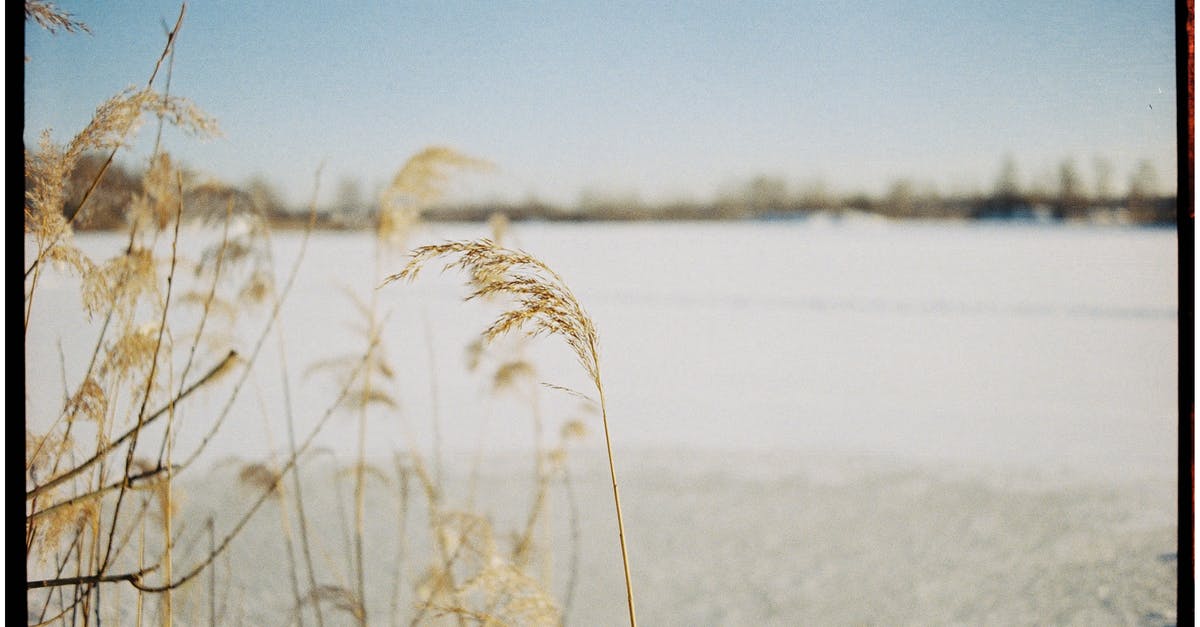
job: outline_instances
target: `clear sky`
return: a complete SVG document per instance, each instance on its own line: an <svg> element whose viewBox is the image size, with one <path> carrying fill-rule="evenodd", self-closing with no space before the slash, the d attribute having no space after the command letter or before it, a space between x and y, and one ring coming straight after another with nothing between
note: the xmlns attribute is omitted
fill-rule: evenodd
<svg viewBox="0 0 1200 627"><path fill-rule="evenodd" d="M197 0L187 6L170 89L217 117L225 136L205 143L168 135L166 148L193 168L235 183L262 174L297 204L309 195L315 169L324 161L323 187L329 192L345 177L358 178L367 193L386 182L408 156L429 144L443 144L495 163L498 170L462 181L457 193L468 198L521 200L532 196L569 205L585 190L654 202L679 199L703 200L755 175L779 176L795 188L819 178L833 191L880 193L901 176L944 193L992 189L1005 156L1014 157L1023 185L1054 184L1058 163L1072 158L1088 186L1098 156L1112 163L1114 189L1123 191L1139 160L1151 160L1163 192L1173 191L1176 172L1176 107L1173 3L1167 1L959 2L405 2L290 2ZM178 2L58 2L58 6L91 26L93 34L50 34L26 24L25 142L49 126L60 141L84 126L97 104L129 85L145 83L179 9Z"/></svg>

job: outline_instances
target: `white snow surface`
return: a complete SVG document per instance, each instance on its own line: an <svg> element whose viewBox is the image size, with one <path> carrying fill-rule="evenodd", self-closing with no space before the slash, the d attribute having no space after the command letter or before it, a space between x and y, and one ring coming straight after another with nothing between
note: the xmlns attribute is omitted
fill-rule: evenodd
<svg viewBox="0 0 1200 627"><path fill-rule="evenodd" d="M933 624L1167 624L1175 621L1178 442L1177 240L1173 230L1073 225L905 223L813 220L782 223L514 224L506 243L532 252L561 274L593 317L601 339L601 365L629 539L639 619L649 625ZM427 271L415 283L373 288L405 259L386 255L377 274L371 236L361 233L314 234L280 317L297 430L306 434L337 393L332 377L305 371L318 361L361 350L355 308L343 287L387 313L384 345L397 377L392 390L401 409L371 413L367 455L389 469L391 452L414 445L428 454L439 441L451 497L462 500L473 455L484 455L479 505L492 515L498 535L519 528L530 499L533 430L527 401L489 392L489 374L466 370L465 347L500 310L501 303L462 303L464 276ZM583 415L591 433L570 455L580 522L578 586L568 619L574 625L622 624L626 609L603 437L598 417L580 414L575 396L538 387L548 443L566 419ZM235 489L229 458L278 458L286 443L279 349L272 332L225 425L184 483L190 516L230 525L250 496ZM61 402L60 339L70 387L91 350L98 322L85 322L74 281L51 275L40 284L26 347L27 417L34 427ZM230 557L244 624L286 624L288 596L277 514L261 513ZM395 557L395 506L382 491L369 518L371 624L387 624ZM556 338L539 338L524 348L541 381L596 395L567 349ZM323 549L342 569L344 556L330 475L316 462L304 472ZM572 544L566 491L558 484L552 494L554 594L563 599ZM227 398L201 395L180 407L178 450L191 451ZM315 440L346 464L355 456L356 422L344 415ZM413 245L489 235L480 225L428 225L409 241ZM276 233L273 250L281 279L300 249L300 233ZM235 343L248 355L266 316L239 317ZM123 246L120 236L79 235L87 251L110 256ZM402 580L411 583L426 564L402 564Z"/></svg>

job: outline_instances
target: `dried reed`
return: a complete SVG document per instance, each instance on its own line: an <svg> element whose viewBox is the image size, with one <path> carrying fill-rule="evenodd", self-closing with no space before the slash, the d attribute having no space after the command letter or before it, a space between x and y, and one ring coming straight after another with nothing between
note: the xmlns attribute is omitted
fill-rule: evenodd
<svg viewBox="0 0 1200 627"><path fill-rule="evenodd" d="M109 259L92 259L74 244L72 227L100 204L97 190L118 153L150 116L200 138L220 134L215 121L185 99L170 94L171 64L166 65L166 87L154 87L161 68L173 55L187 5L182 5L148 80L103 102L84 129L64 145L54 145L48 132L24 155L26 181L24 225L35 251L25 269L25 329L28 334L42 272L58 271L79 277L84 311L101 326L87 366L70 389L64 358L62 411L26 434L26 564L44 578L26 579L27 601L39 623L87 624L128 620L119 607L127 598L101 597L102 584L127 583L136 589L136 621L150 620L157 602L158 620L168 626L177 615L198 622L206 612L210 624L236 618L238 591L227 588L218 612L216 565L242 531L268 500L278 502L287 555L294 560L288 506L296 507L309 590L302 594L297 563L290 570L297 622L311 602L319 625L323 602L363 625L367 623L363 528L364 484L368 473L393 483L364 458L365 419L360 421L358 460L348 467L355 480L356 525L351 566L355 584L330 585L319 581L311 553L298 464L337 409L398 408L385 384L394 382L396 375L378 341L387 316L377 312L376 293L358 308L365 314L365 350L345 361L339 392L305 437L297 439L279 316L307 250L312 220L284 284L275 286L264 219L253 223L249 234L230 235L233 202L228 203L220 242L192 262L182 256L181 227L189 194L208 184L192 182L157 142L126 208L129 237L123 251ZM427 500L434 555L418 595L421 599L413 624L433 612L470 620L525 624L559 622L563 615L540 582L524 573L535 520L548 518L542 508L554 464L540 446L540 419L536 415L538 487L520 548L511 555L497 551L489 522L481 515L448 508L440 468L440 434L434 441L432 472L414 446L403 462L396 458L399 561L405 560L410 479L418 481ZM248 462L237 478L258 493L219 538L212 516L198 529L194 518L176 515L183 498L174 485L180 473L193 465L227 420L270 331L277 331L288 439L287 455L276 463ZM540 311L524 319L513 317L490 330L489 339L522 327L566 337L603 397L592 323L556 274L539 265L545 286L511 282L521 263L472 267L482 295L520 292ZM417 153L400 169L380 200L381 211L376 230L376 279L383 248L404 243L424 208L441 197L451 172L490 168L488 163L437 145ZM232 326L243 307L266 303L266 322L244 358L225 345L205 372L196 368L198 347L220 333L212 324L218 316ZM173 458L178 428L191 425L189 397L239 367L238 377L223 390L221 409L204 417L199 443L179 464ZM90 32L87 26L43 0L25 0L26 19L54 32ZM92 153L105 158L98 171L82 179L85 188L72 213L67 208L67 180ZM532 381L533 365L513 360L494 375L497 389ZM613 480L631 621L634 615L619 497ZM199 324L181 330L176 314L180 305L199 308ZM402 566L396 566L392 609L397 610ZM501 215L491 222L498 239L508 223ZM254 263L237 278L231 266L240 261ZM432 336L425 329L430 366L433 371ZM207 570L207 586L187 585ZM208 604L204 613L197 596L206 592ZM437 380L430 381L436 409ZM165 239L170 256L160 252Z"/></svg>
<svg viewBox="0 0 1200 627"><path fill-rule="evenodd" d="M593 322L563 279L543 262L527 253L500 247L487 239L473 241L460 241L419 247L413 250L407 263L401 271L386 278L381 286L400 280L413 281L425 266L436 259L449 258L442 270L460 270L469 274L471 291L466 300L502 295L512 297L516 303L500 315L481 335L488 342L511 332L524 330L528 336L554 335L565 341L595 386L599 399L614 498L625 579L630 625L637 626L627 548L606 410L605 395L600 372L597 333Z"/></svg>

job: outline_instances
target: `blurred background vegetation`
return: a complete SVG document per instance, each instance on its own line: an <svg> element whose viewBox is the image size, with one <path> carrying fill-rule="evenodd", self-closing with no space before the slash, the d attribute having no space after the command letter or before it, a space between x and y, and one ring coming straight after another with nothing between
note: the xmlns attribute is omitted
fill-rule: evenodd
<svg viewBox="0 0 1200 627"><path fill-rule="evenodd" d="M636 195L613 195L584 190L573 206L563 206L531 198L518 203L436 204L425 211L424 218L435 221L483 222L498 211L513 220L582 221L800 219L816 214L867 213L894 219L958 220L1002 219L1113 224L1175 225L1178 197L1157 193L1161 182L1151 162L1143 159L1130 174L1116 173L1110 160L1098 156L1088 165L1091 185L1084 185L1083 166L1071 159L1063 160L1055 170L1024 177L1013 157L1005 157L998 167L993 188L988 192L942 194L932 185L906 178L894 181L884 195L834 193L820 178L791 185L784 177L762 175L732 186L707 201L655 204L642 202ZM252 213L267 218L276 228L303 228L309 220L308 207L290 206L267 180L255 176L237 185L207 181L182 166L187 182L186 210L195 218L222 219L231 199L236 213ZM77 227L83 230L107 230L125 228L130 199L144 187L139 170L116 161L89 202L95 204ZM318 208L316 228L356 230L373 227L379 207L366 199L379 197L356 178L344 178L336 183L334 201ZM106 154L89 154L81 158L67 180L64 213L68 219L77 209L88 186L105 161Z"/></svg>

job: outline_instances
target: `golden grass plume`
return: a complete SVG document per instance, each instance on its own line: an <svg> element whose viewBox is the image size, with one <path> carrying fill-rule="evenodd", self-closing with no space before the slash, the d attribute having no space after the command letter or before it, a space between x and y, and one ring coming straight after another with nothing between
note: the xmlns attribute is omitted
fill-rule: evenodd
<svg viewBox="0 0 1200 627"><path fill-rule="evenodd" d="M25 174L29 183L26 190L25 225L27 231L56 237L66 225L61 216L64 202L63 185L79 159L88 151L114 151L124 146L145 119L145 114L151 114L191 135L203 138L220 135L216 121L186 99L162 94L151 89L129 87L101 104L86 127L63 146L56 145L51 139L49 130L42 132L37 150L25 152Z"/></svg>
<svg viewBox="0 0 1200 627"><path fill-rule="evenodd" d="M136 247L127 253L112 258L83 275L82 292L83 305L89 316L105 312L111 306L119 318L128 320L141 297L155 294L158 287L155 258L149 249Z"/></svg>
<svg viewBox="0 0 1200 627"><path fill-rule="evenodd" d="M599 386L598 341L596 329L590 317L561 277L544 263L528 253L500 247L487 238L473 241L457 241L419 247L412 251L409 261L401 271L386 278L382 285L400 280L413 281L424 266L435 259L449 257L443 270L464 270L471 276L469 300L497 295L506 295L515 299L515 305L504 312L482 333L486 343L514 331L525 330L528 336L557 335L567 343L593 381Z"/></svg>

